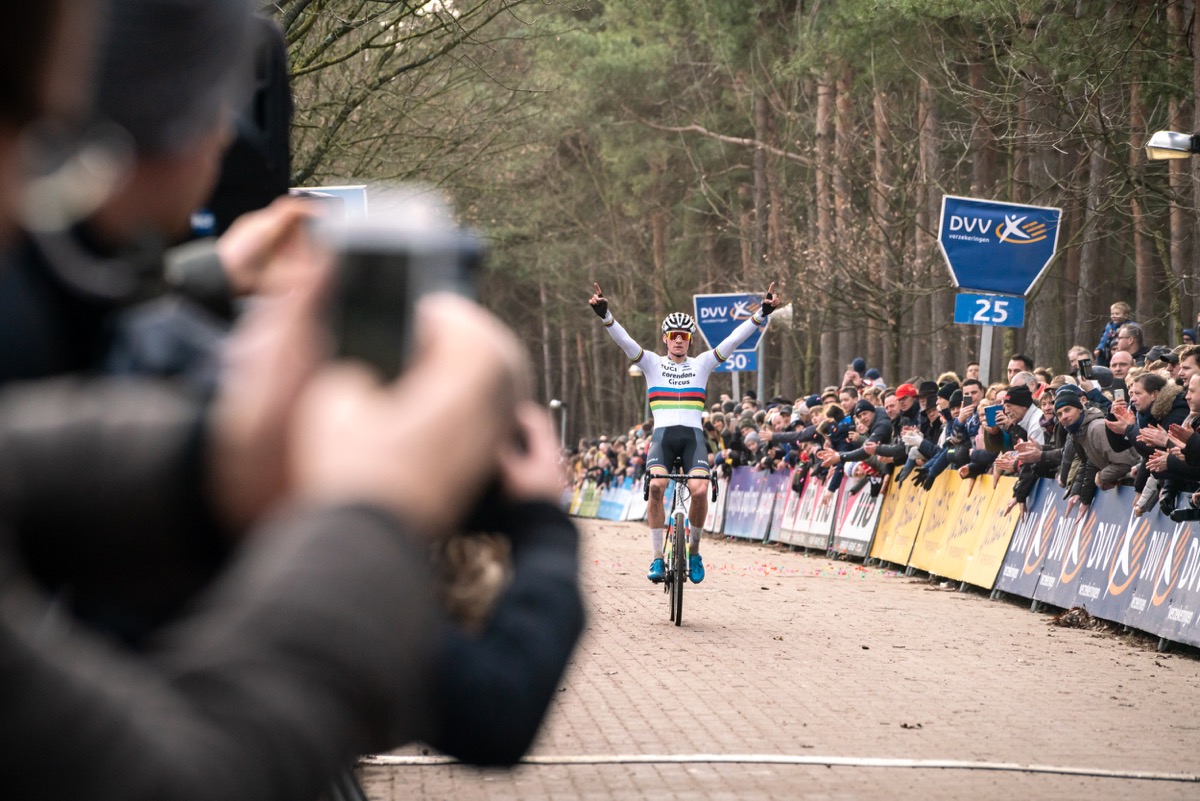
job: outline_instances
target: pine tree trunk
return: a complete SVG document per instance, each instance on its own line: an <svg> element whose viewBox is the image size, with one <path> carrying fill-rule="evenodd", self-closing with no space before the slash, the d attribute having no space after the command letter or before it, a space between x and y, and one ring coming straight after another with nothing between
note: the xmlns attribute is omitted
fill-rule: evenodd
<svg viewBox="0 0 1200 801"><path fill-rule="evenodd" d="M829 169L833 159L832 146L832 127L834 107L834 89L831 74L827 71L817 85L817 108L815 124L816 156L814 196L817 222L816 261L818 284L832 290L826 300L826 307L834 313L822 315L825 325L821 330L820 366L819 372L821 386L832 384L840 378L837 338L832 327L840 323L835 319L840 306L836 298L837 286L832 282L831 259L833 251L834 219Z"/></svg>

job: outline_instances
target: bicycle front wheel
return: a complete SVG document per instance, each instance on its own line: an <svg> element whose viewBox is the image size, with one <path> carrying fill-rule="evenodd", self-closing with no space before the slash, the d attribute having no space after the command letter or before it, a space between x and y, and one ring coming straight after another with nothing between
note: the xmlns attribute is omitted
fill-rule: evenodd
<svg viewBox="0 0 1200 801"><path fill-rule="evenodd" d="M683 588L687 578L687 538L684 513L679 512L674 515L673 546L674 550L673 559L673 586L672 590L673 612L673 618L676 626L680 626L682 619L682 604Z"/></svg>

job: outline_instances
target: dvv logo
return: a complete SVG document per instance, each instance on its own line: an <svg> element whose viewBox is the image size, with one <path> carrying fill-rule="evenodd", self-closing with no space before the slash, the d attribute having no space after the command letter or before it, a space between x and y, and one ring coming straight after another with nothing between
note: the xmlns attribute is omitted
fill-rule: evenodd
<svg viewBox="0 0 1200 801"><path fill-rule="evenodd" d="M1014 244L1032 244L1047 239L1047 226L1044 222L1034 221L1026 222L1028 216L1004 215L1004 229L998 234L999 241Z"/></svg>
<svg viewBox="0 0 1200 801"><path fill-rule="evenodd" d="M977 233L985 236L995 227L998 241L1011 244L1031 244L1045 240L1047 236L1048 227L1046 223L1038 220L1028 220L1028 215L1011 215L1005 214L1001 225L995 220L976 217L950 216L949 231L954 232Z"/></svg>
<svg viewBox="0 0 1200 801"><path fill-rule="evenodd" d="M957 286L962 289L1020 296L1027 295L1047 268L1055 253L1061 212L1058 208L1017 204L946 195L943 199L938 241Z"/></svg>

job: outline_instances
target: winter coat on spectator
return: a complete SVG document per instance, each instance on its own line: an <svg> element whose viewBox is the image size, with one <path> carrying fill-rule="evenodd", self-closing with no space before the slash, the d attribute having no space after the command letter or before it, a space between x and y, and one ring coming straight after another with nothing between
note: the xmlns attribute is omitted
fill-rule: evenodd
<svg viewBox="0 0 1200 801"><path fill-rule="evenodd" d="M839 458L842 463L851 462L865 461L869 456L861 446L867 441L883 444L891 441L893 434L893 424L882 408L877 408L874 419L867 434L866 439L859 441L859 447L842 453Z"/></svg>
<svg viewBox="0 0 1200 801"><path fill-rule="evenodd" d="M1148 410L1138 411L1134 422L1129 427L1123 437L1113 435L1115 449L1123 450L1133 446L1143 457L1153 455L1154 448L1137 441L1137 436L1143 428L1154 426L1166 428L1173 424L1183 424L1190 414L1183 387L1169 381L1159 392Z"/></svg>
<svg viewBox="0 0 1200 801"><path fill-rule="evenodd" d="M1112 350L1116 340L1117 333L1121 326L1134 321L1132 320L1127 320L1119 323L1108 322L1103 330L1098 344L1093 350L1096 360L1097 366L1108 366L1112 355Z"/></svg>
<svg viewBox="0 0 1200 801"><path fill-rule="evenodd" d="M1096 488L1095 481L1097 475L1103 484L1111 486L1126 478L1138 463L1137 454L1130 449L1116 451L1111 446L1104 421L1105 416L1098 408L1086 408L1076 430L1069 433L1075 446L1075 459L1087 460L1076 472L1069 494L1080 496L1081 503L1090 504Z"/></svg>

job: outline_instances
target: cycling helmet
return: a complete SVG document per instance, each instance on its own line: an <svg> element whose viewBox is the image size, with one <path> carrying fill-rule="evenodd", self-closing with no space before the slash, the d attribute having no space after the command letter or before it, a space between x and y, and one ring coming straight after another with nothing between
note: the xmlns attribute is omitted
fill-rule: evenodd
<svg viewBox="0 0 1200 801"><path fill-rule="evenodd" d="M689 314L676 312L668 315L662 322L662 333L665 334L669 331L676 330L683 330L693 334L695 328L693 319Z"/></svg>

